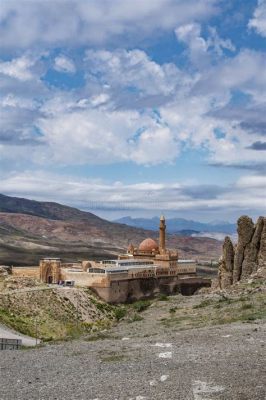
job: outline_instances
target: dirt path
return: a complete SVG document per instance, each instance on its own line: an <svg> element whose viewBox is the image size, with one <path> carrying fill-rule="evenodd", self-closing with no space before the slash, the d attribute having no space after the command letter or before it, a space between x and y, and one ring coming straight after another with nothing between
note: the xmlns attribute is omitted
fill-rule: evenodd
<svg viewBox="0 0 266 400"><path fill-rule="evenodd" d="M22 345L25 346L35 346L36 344L36 339L28 336L23 335L18 332L14 331L3 325L0 325L0 338L11 339L21 339L22 341ZM38 345L40 341L38 339L37 341Z"/></svg>

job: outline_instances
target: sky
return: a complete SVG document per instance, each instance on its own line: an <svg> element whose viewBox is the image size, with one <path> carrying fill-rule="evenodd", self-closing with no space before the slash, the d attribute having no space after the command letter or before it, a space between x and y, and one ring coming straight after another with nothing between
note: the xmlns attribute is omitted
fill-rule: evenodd
<svg viewBox="0 0 266 400"><path fill-rule="evenodd" d="M204 221L219 220L233 221L244 213L256 218L266 212L266 0L36 0L1 0L0 11L0 193L39 200L55 201L89 211L108 219L115 219L125 215L148 217L164 214L169 217L182 217Z"/></svg>

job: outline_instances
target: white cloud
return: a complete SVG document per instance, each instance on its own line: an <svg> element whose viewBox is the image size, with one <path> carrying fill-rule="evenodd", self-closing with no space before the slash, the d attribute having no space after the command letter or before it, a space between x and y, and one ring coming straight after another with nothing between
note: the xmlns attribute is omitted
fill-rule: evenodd
<svg viewBox="0 0 266 400"><path fill-rule="evenodd" d="M201 27L200 23L189 23L191 24L182 25L176 28L175 31L176 36L179 41L185 43L188 47L190 59L193 64L201 69L209 65L212 57L222 56L224 52L224 49L231 51L231 52L236 50L232 43L229 39L222 39L218 34L216 28L210 26L208 36L206 39L202 36Z"/></svg>
<svg viewBox="0 0 266 400"><path fill-rule="evenodd" d="M261 188L263 191L264 189L264 195L266 199L266 176L258 175L259 176L253 175L249 176L244 176L239 179L237 183L237 186L243 188ZM266 209L266 204L265 207Z"/></svg>
<svg viewBox="0 0 266 400"><path fill-rule="evenodd" d="M162 210L181 211L205 210L208 215L212 210L222 211L227 207L227 215L233 210L239 214L256 208L258 214L265 212L265 185L260 183L254 186L254 181L260 181L261 176L249 176L243 177L229 186L212 186L205 187L178 182L170 183L155 183L146 182L127 184L120 182L107 183L101 180L91 179L80 179L76 177L47 174L35 171L35 172L14 173L1 178L1 192L7 194L42 200L51 200L88 209L98 210L105 209L130 210L142 210L151 211L157 214ZM244 187L240 182L245 182Z"/></svg>
<svg viewBox="0 0 266 400"><path fill-rule="evenodd" d="M247 50L241 52L228 60L221 59L215 66L209 66L199 73L190 73L181 71L173 64L159 64L149 58L145 52L136 49L131 51L121 50L108 51L102 50L89 50L84 61L87 77L87 84L81 90L61 91L52 87L45 87L35 71L36 79L29 81L18 81L19 84L6 86L3 98L0 102L2 116L0 140L3 144L1 154L5 159L13 157L14 152L21 159L25 158L22 153L7 151L7 146L18 144L28 146L31 138L36 145L35 128L39 133L38 144L41 138L42 147L24 152L30 154L31 162L66 165L65 164L107 163L131 161L137 164L153 165L165 162L172 163L178 157L183 148L207 151L206 159L213 164L251 166L265 164L264 151L256 152L251 145L257 141L263 142L264 132L250 132L250 123L254 127L254 118L258 129L263 125L266 78L263 67L266 58L263 53ZM257 111L254 117L248 111L233 114L230 101L235 88L251 97ZM196 26L178 31L184 39L188 35L196 36L200 34ZM223 131L223 138L216 134L216 130ZM30 86L37 81L41 86Z"/></svg>
<svg viewBox="0 0 266 400"><path fill-rule="evenodd" d="M189 23L191 24L182 25L175 29L175 33L177 37L178 40L182 41L187 44L193 48L202 50L203 51L207 51L207 46L206 42L201 36L201 28L200 24L196 23Z"/></svg>
<svg viewBox="0 0 266 400"><path fill-rule="evenodd" d="M54 61L54 69L60 72L69 73L74 73L76 72L76 68L74 62L69 58L63 55L60 55L56 57Z"/></svg>
<svg viewBox="0 0 266 400"><path fill-rule="evenodd" d="M34 74L32 73L31 68L35 64L35 60L30 58L26 56L22 56L22 57L14 59L10 61L2 62L0 62L0 73L19 80L22 81L28 81L34 78Z"/></svg>
<svg viewBox="0 0 266 400"><path fill-rule="evenodd" d="M136 145L136 149L132 151L131 160L139 164L156 164L164 162L165 163L174 161L178 155L179 151L179 145L173 133L168 127L163 127L159 125L149 128L142 133L137 141Z"/></svg>
<svg viewBox="0 0 266 400"><path fill-rule="evenodd" d="M101 93L98 95L96 95L91 98L91 102L92 106L96 107L100 105L105 104L110 98L108 94L106 93ZM79 105L86 105L86 100L85 98L85 102L83 98L83 102L82 100L80 100Z"/></svg>
<svg viewBox="0 0 266 400"><path fill-rule="evenodd" d="M27 48L34 45L59 46L67 43L68 46L73 46L93 44L101 44L116 40L128 42L130 33L131 41L135 42L153 34L171 30L179 24L187 23L195 19L204 20L217 12L218 0L160 0L131 2L131 0L114 0L110 1L100 0L92 0L88 2L81 0L50 1L36 0L22 0L18 1L6 1L1 3L0 20L0 27L1 46L7 49L13 48Z"/></svg>
<svg viewBox="0 0 266 400"><path fill-rule="evenodd" d="M259 34L264 37L266 37L266 1L264 0L258 0L258 4L257 7L254 12L253 17L249 22L248 24L249 28L252 28L256 30L258 34Z"/></svg>
<svg viewBox="0 0 266 400"><path fill-rule="evenodd" d="M121 88L128 88L133 91L138 91L142 94L149 95L154 95L159 94L164 95L168 95L173 92L183 75L174 64L167 63L160 65L149 58L145 52L137 49L129 51L123 49L114 51L98 50L90 50L86 52L87 78L89 80L95 80L95 74L99 75L99 80L102 85L106 84L110 87Z"/></svg>
<svg viewBox="0 0 266 400"><path fill-rule="evenodd" d="M84 109L58 114L37 120L37 125L43 134L47 149L47 161L74 164L99 163L106 164L125 161L132 161L138 164L154 164L173 161L177 155L178 151L178 146L170 130L166 127L162 126L147 114L142 115L136 111L113 111L88 109ZM35 158L39 159L38 154Z"/></svg>
<svg viewBox="0 0 266 400"><path fill-rule="evenodd" d="M223 53L224 49L228 50L231 52L235 52L236 49L230 39L222 39L218 34L216 28L212 27L209 27L209 33L210 35L207 40L208 48L209 48L213 49L216 53L217 55L221 56Z"/></svg>

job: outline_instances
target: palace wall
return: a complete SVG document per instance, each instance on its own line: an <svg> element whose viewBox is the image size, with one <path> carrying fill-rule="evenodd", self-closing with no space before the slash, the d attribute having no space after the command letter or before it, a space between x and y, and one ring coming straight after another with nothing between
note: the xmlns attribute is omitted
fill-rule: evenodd
<svg viewBox="0 0 266 400"><path fill-rule="evenodd" d="M104 300L109 303L119 303L132 302L138 300L152 297L160 293L168 295L178 293L185 295L191 295L196 292L196 290L202 287L211 287L211 279L192 277L186 277L182 278L174 277L162 277L158 278L134 279L129 279L122 281L112 281L109 287L102 287L95 285L90 288Z"/></svg>
<svg viewBox="0 0 266 400"><path fill-rule="evenodd" d="M39 279L40 275L40 273L39 266L33 266L35 267L28 266L30 267L12 267L12 275L16 277L27 277Z"/></svg>
<svg viewBox="0 0 266 400"><path fill-rule="evenodd" d="M65 281L67 280L74 281L76 286L81 286L88 287L94 284L98 284L100 286L104 286L109 285L109 282L105 274L88 274L87 272L71 271L65 269L61 269L61 279Z"/></svg>

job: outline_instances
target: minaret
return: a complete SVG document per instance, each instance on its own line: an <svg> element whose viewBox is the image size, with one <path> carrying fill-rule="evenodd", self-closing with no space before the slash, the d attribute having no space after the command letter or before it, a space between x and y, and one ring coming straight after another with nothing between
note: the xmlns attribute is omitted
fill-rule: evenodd
<svg viewBox="0 0 266 400"><path fill-rule="evenodd" d="M160 253L165 253L165 239L166 229L165 218L162 214L160 218L159 236L159 247Z"/></svg>

